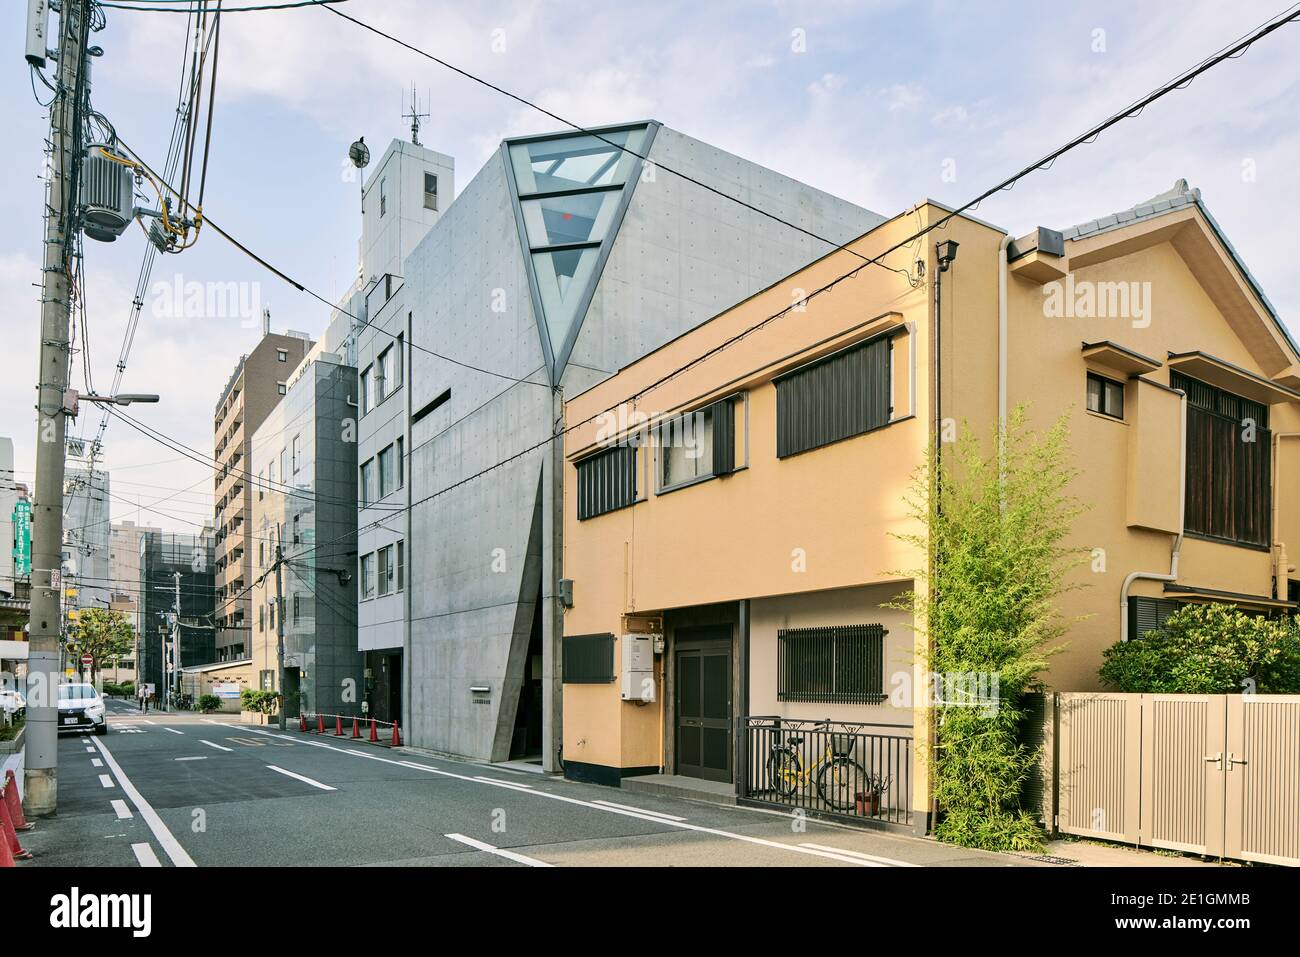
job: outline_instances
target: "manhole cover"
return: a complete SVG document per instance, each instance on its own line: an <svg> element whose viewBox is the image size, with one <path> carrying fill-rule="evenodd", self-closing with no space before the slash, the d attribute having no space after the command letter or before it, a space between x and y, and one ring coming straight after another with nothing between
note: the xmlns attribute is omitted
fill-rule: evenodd
<svg viewBox="0 0 1300 957"><path fill-rule="evenodd" d="M1026 859L1040 862L1064 866L1082 866L1076 860L1054 855L1020 855Z"/></svg>

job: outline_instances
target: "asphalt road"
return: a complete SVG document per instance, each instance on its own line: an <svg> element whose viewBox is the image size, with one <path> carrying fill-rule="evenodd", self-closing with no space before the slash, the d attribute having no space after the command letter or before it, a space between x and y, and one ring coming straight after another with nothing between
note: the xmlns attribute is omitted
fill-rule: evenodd
<svg viewBox="0 0 1300 957"><path fill-rule="evenodd" d="M1019 858L962 850L902 835L794 821L788 815L637 794L500 767L453 761L405 748L387 749L342 739L242 725L230 716L142 714L123 702L112 701L107 736L66 735L60 742L59 813L22 836L37 866L311 866L315 865L504 866L1010 866L1033 863Z"/></svg>

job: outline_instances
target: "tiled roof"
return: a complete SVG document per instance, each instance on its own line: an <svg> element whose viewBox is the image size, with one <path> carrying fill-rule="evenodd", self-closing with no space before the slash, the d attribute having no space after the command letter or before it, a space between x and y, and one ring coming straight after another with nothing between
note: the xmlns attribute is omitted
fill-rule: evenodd
<svg viewBox="0 0 1300 957"><path fill-rule="evenodd" d="M1192 206L1198 208L1284 337L1295 352L1300 353L1300 348L1261 287L1204 203L1199 189L1190 187L1186 179L1178 179L1171 189L1127 209L1070 227L1062 231L1063 238L1067 241L1085 238Z"/></svg>

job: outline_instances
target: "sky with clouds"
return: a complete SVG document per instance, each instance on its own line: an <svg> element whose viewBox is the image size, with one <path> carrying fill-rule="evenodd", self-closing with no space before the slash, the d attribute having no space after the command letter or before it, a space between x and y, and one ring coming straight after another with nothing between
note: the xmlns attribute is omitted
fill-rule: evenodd
<svg viewBox="0 0 1300 957"><path fill-rule="evenodd" d="M895 215L925 196L956 206L1282 11L1282 0L1056 3L853 0L451 3L428 0L349 0L346 11L584 126L648 117L884 214ZM378 155L391 138L409 135L404 118L413 85L426 113L421 142L456 158L458 186L467 183L503 137L558 128L552 120L322 10L304 9L228 15L224 24L205 212L252 249L328 299L341 293L355 274L360 223L357 181L347 175L346 147L362 135ZM1300 280L1288 239L1300 201L1300 131L1294 117L1300 86L1299 24L1289 26L981 207L975 215L1020 235L1039 224L1059 228L1130 206L1187 179L1205 200L1284 318L1299 333ZM192 251L159 259L122 389L162 394L160 405L136 408L139 419L206 455L212 451L212 409L239 356L256 345L261 325L238 316L193 316L167 308L174 288L193 282L241 283L247 299L270 309L274 328L321 333L328 311L208 232ZM0 379L0 434L14 437L18 481L30 481L34 464L43 155L48 117L33 97L22 49L24 1L8 0L0 11L0 104L9 144L0 161L9 189L0 192L0 324L9 367ZM173 14L109 9L93 77L93 103L150 165L161 165L172 123L187 18ZM211 473L114 421L104 440L115 516L190 532L211 513ZM135 227L114 244L86 243L90 362L95 385L106 389L117 361L143 249L143 237ZM75 430L92 435L99 416L84 413Z"/></svg>

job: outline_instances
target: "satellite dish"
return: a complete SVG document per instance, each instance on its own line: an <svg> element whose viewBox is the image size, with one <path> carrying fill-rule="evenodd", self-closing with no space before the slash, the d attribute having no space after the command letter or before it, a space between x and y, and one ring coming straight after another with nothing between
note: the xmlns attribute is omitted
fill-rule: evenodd
<svg viewBox="0 0 1300 957"><path fill-rule="evenodd" d="M364 142L364 137L361 137L349 147L349 157L354 166L359 169L363 169L369 164L370 158L370 153L369 149Z"/></svg>

